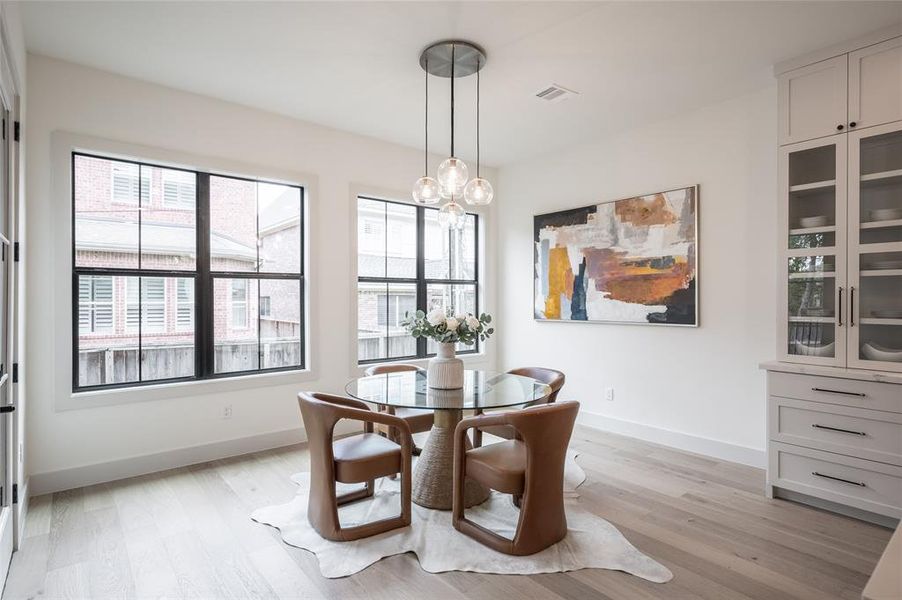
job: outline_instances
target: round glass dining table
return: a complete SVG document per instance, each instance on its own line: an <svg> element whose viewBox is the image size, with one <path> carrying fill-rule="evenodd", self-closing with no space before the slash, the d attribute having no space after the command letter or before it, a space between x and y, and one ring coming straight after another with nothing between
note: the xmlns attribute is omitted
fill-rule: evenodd
<svg viewBox="0 0 902 600"><path fill-rule="evenodd" d="M453 475L453 433L465 410L479 410L524 407L551 394L549 386L535 379L518 375L472 370L465 370L463 389L441 390L428 387L426 372L421 370L380 374L355 379L346 384L346 392L351 396L363 401L387 407L434 411L433 425L415 468L412 485L412 501L422 506L444 510L451 510ZM471 479L466 481L465 502L468 507L486 501L491 491ZM467 438L467 449L473 447Z"/></svg>

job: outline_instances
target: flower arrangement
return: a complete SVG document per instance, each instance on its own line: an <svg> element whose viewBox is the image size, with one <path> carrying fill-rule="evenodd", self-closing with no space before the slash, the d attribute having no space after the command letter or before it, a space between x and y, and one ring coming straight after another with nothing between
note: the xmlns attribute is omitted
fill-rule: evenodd
<svg viewBox="0 0 902 600"><path fill-rule="evenodd" d="M413 338L427 337L439 343L461 343L472 346L477 340L486 341L495 330L489 326L492 320L491 315L483 313L477 317L471 314L461 314L455 315L445 309L438 308L425 313L421 310L416 311L412 316L407 314L401 324Z"/></svg>

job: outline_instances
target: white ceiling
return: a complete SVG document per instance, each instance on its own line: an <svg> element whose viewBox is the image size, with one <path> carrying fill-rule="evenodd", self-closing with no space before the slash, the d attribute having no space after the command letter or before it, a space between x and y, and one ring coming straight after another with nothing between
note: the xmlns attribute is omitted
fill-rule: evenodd
<svg viewBox="0 0 902 600"><path fill-rule="evenodd" d="M902 2L731 2L709 3L657 2L384 2L345 3L73 2L24 2L27 48L38 53L415 147L423 147L423 73L417 64L420 50L436 40L455 37L483 45L489 58L482 77L482 159L494 166L553 151L615 131L726 99L769 84L772 64L902 21ZM448 142L447 79L431 79L430 149L445 154ZM473 158L474 77L458 84L458 155ZM580 92L581 96L553 105L533 96L552 82Z"/></svg>

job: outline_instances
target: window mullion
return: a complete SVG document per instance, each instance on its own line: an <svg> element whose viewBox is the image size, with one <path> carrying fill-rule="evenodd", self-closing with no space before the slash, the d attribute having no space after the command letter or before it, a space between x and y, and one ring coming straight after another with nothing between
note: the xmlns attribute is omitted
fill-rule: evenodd
<svg viewBox="0 0 902 600"><path fill-rule="evenodd" d="M205 173L196 173L196 249L195 306L195 377L200 378L208 377L213 374L214 364L213 329L214 325L213 314L213 279L211 274L210 227L210 175Z"/></svg>
<svg viewBox="0 0 902 600"><path fill-rule="evenodd" d="M416 212L416 305L418 310L426 311L427 295L427 289L425 279L425 208L421 207L417 207ZM427 356L427 342L426 338L420 337L416 339L416 357L421 358Z"/></svg>

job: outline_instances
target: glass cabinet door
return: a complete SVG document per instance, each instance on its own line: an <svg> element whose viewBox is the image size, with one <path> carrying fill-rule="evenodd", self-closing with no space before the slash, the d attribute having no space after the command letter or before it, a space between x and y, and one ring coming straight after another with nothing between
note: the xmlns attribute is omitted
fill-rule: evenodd
<svg viewBox="0 0 902 600"><path fill-rule="evenodd" d="M850 303L848 365L854 367L895 371L902 371L902 126L897 123L849 133L850 170L849 191L850 238L849 243L849 299Z"/></svg>
<svg viewBox="0 0 902 600"><path fill-rule="evenodd" d="M784 234L782 258L783 272L781 321L780 326L781 360L828 365L845 365L845 318L844 313L846 186L846 143L843 135L784 147L781 151L781 221Z"/></svg>

